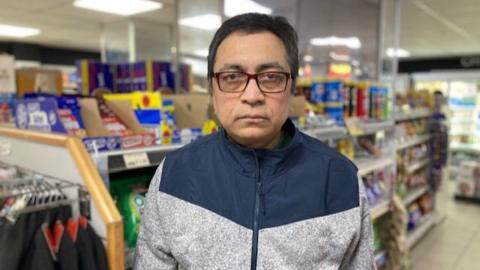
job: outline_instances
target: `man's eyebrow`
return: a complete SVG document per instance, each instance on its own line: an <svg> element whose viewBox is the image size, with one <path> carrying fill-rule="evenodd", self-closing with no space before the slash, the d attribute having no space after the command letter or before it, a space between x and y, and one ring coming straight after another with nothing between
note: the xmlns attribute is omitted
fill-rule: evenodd
<svg viewBox="0 0 480 270"><path fill-rule="evenodd" d="M260 65L256 67L256 72L260 72L269 69L278 69L282 71L287 71L282 65L277 62L272 62L268 63L265 63Z"/></svg>
<svg viewBox="0 0 480 270"><path fill-rule="evenodd" d="M241 65L237 64L225 64L221 69L220 67L219 72L229 70L242 71L246 70Z"/></svg>

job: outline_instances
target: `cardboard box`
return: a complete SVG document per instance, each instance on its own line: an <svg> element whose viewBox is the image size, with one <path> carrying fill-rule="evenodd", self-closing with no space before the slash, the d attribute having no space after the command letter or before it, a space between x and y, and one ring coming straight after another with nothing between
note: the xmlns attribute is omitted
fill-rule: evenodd
<svg viewBox="0 0 480 270"><path fill-rule="evenodd" d="M113 92L114 88L114 81L116 70L115 71L116 65L105 64L99 61L95 60L79 60L76 64L77 68L78 86L78 90L79 94L86 96L94 95L98 91L104 91Z"/></svg>
<svg viewBox="0 0 480 270"><path fill-rule="evenodd" d="M174 114L176 120L177 128L181 129L184 128L201 128L206 121L209 120L209 110L211 99L210 95L200 94L186 94L184 95L172 95L164 96L164 99L168 99L173 100L175 109Z"/></svg>
<svg viewBox="0 0 480 270"><path fill-rule="evenodd" d="M15 68L15 58L12 56L7 54L3 54L1 55L0 56L0 93L5 93L12 94L16 93L16 89Z"/></svg>
<svg viewBox="0 0 480 270"><path fill-rule="evenodd" d="M133 135L124 136L120 137L121 148L124 149L139 147L145 147L155 145L155 136L144 129L137 120L132 108L131 107L131 101L121 100L110 100L106 102L107 106L111 109L129 130L133 131ZM81 113L85 128L88 136L93 137L99 137L102 141L111 136L106 128L104 127L103 122L98 109L97 101L93 98L85 98L80 100L81 108L82 108Z"/></svg>
<svg viewBox="0 0 480 270"><path fill-rule="evenodd" d="M304 96L294 96L291 101L290 116L297 116L295 117L305 116L305 111L307 104L307 102Z"/></svg>
<svg viewBox="0 0 480 270"><path fill-rule="evenodd" d="M21 97L27 93L47 93L52 94L61 95L63 91L62 74L60 71L52 70L47 70L35 68L23 68L16 71L17 94Z"/></svg>

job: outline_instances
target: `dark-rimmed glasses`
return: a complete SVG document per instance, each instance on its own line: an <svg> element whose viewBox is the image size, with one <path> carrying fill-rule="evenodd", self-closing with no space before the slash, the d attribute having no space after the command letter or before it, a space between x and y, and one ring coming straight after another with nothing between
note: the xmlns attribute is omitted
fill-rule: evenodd
<svg viewBox="0 0 480 270"><path fill-rule="evenodd" d="M271 71L252 74L247 73L239 71L227 71L223 72L218 72L213 74L216 79L220 91L230 93L239 93L245 91L248 84L252 78L256 81L258 88L264 93L280 93L285 91L286 89L289 78L291 78L291 74L286 72Z"/></svg>

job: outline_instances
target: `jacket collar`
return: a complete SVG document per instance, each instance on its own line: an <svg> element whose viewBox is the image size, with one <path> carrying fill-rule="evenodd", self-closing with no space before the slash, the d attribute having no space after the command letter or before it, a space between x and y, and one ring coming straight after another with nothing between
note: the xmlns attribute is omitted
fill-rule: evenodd
<svg viewBox="0 0 480 270"><path fill-rule="evenodd" d="M262 175L268 176L280 173L289 168L291 164L295 161L293 153L299 150L302 143L302 138L301 134L294 125L290 119L287 119L282 127L282 131L288 133L292 139L289 145L281 149L253 149L244 147L231 141L223 128L220 129L220 134L223 148L226 152L226 156L231 160L235 167L245 174L249 174L254 173L257 167L257 161L262 170Z"/></svg>

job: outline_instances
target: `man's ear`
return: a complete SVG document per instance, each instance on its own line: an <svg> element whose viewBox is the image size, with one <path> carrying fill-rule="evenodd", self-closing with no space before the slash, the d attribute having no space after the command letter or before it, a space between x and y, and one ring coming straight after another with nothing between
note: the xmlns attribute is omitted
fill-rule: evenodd
<svg viewBox="0 0 480 270"><path fill-rule="evenodd" d="M216 104L214 99L213 88L213 83L212 79L208 79L208 91L210 95L210 102L212 105L214 114L216 115L217 113Z"/></svg>

